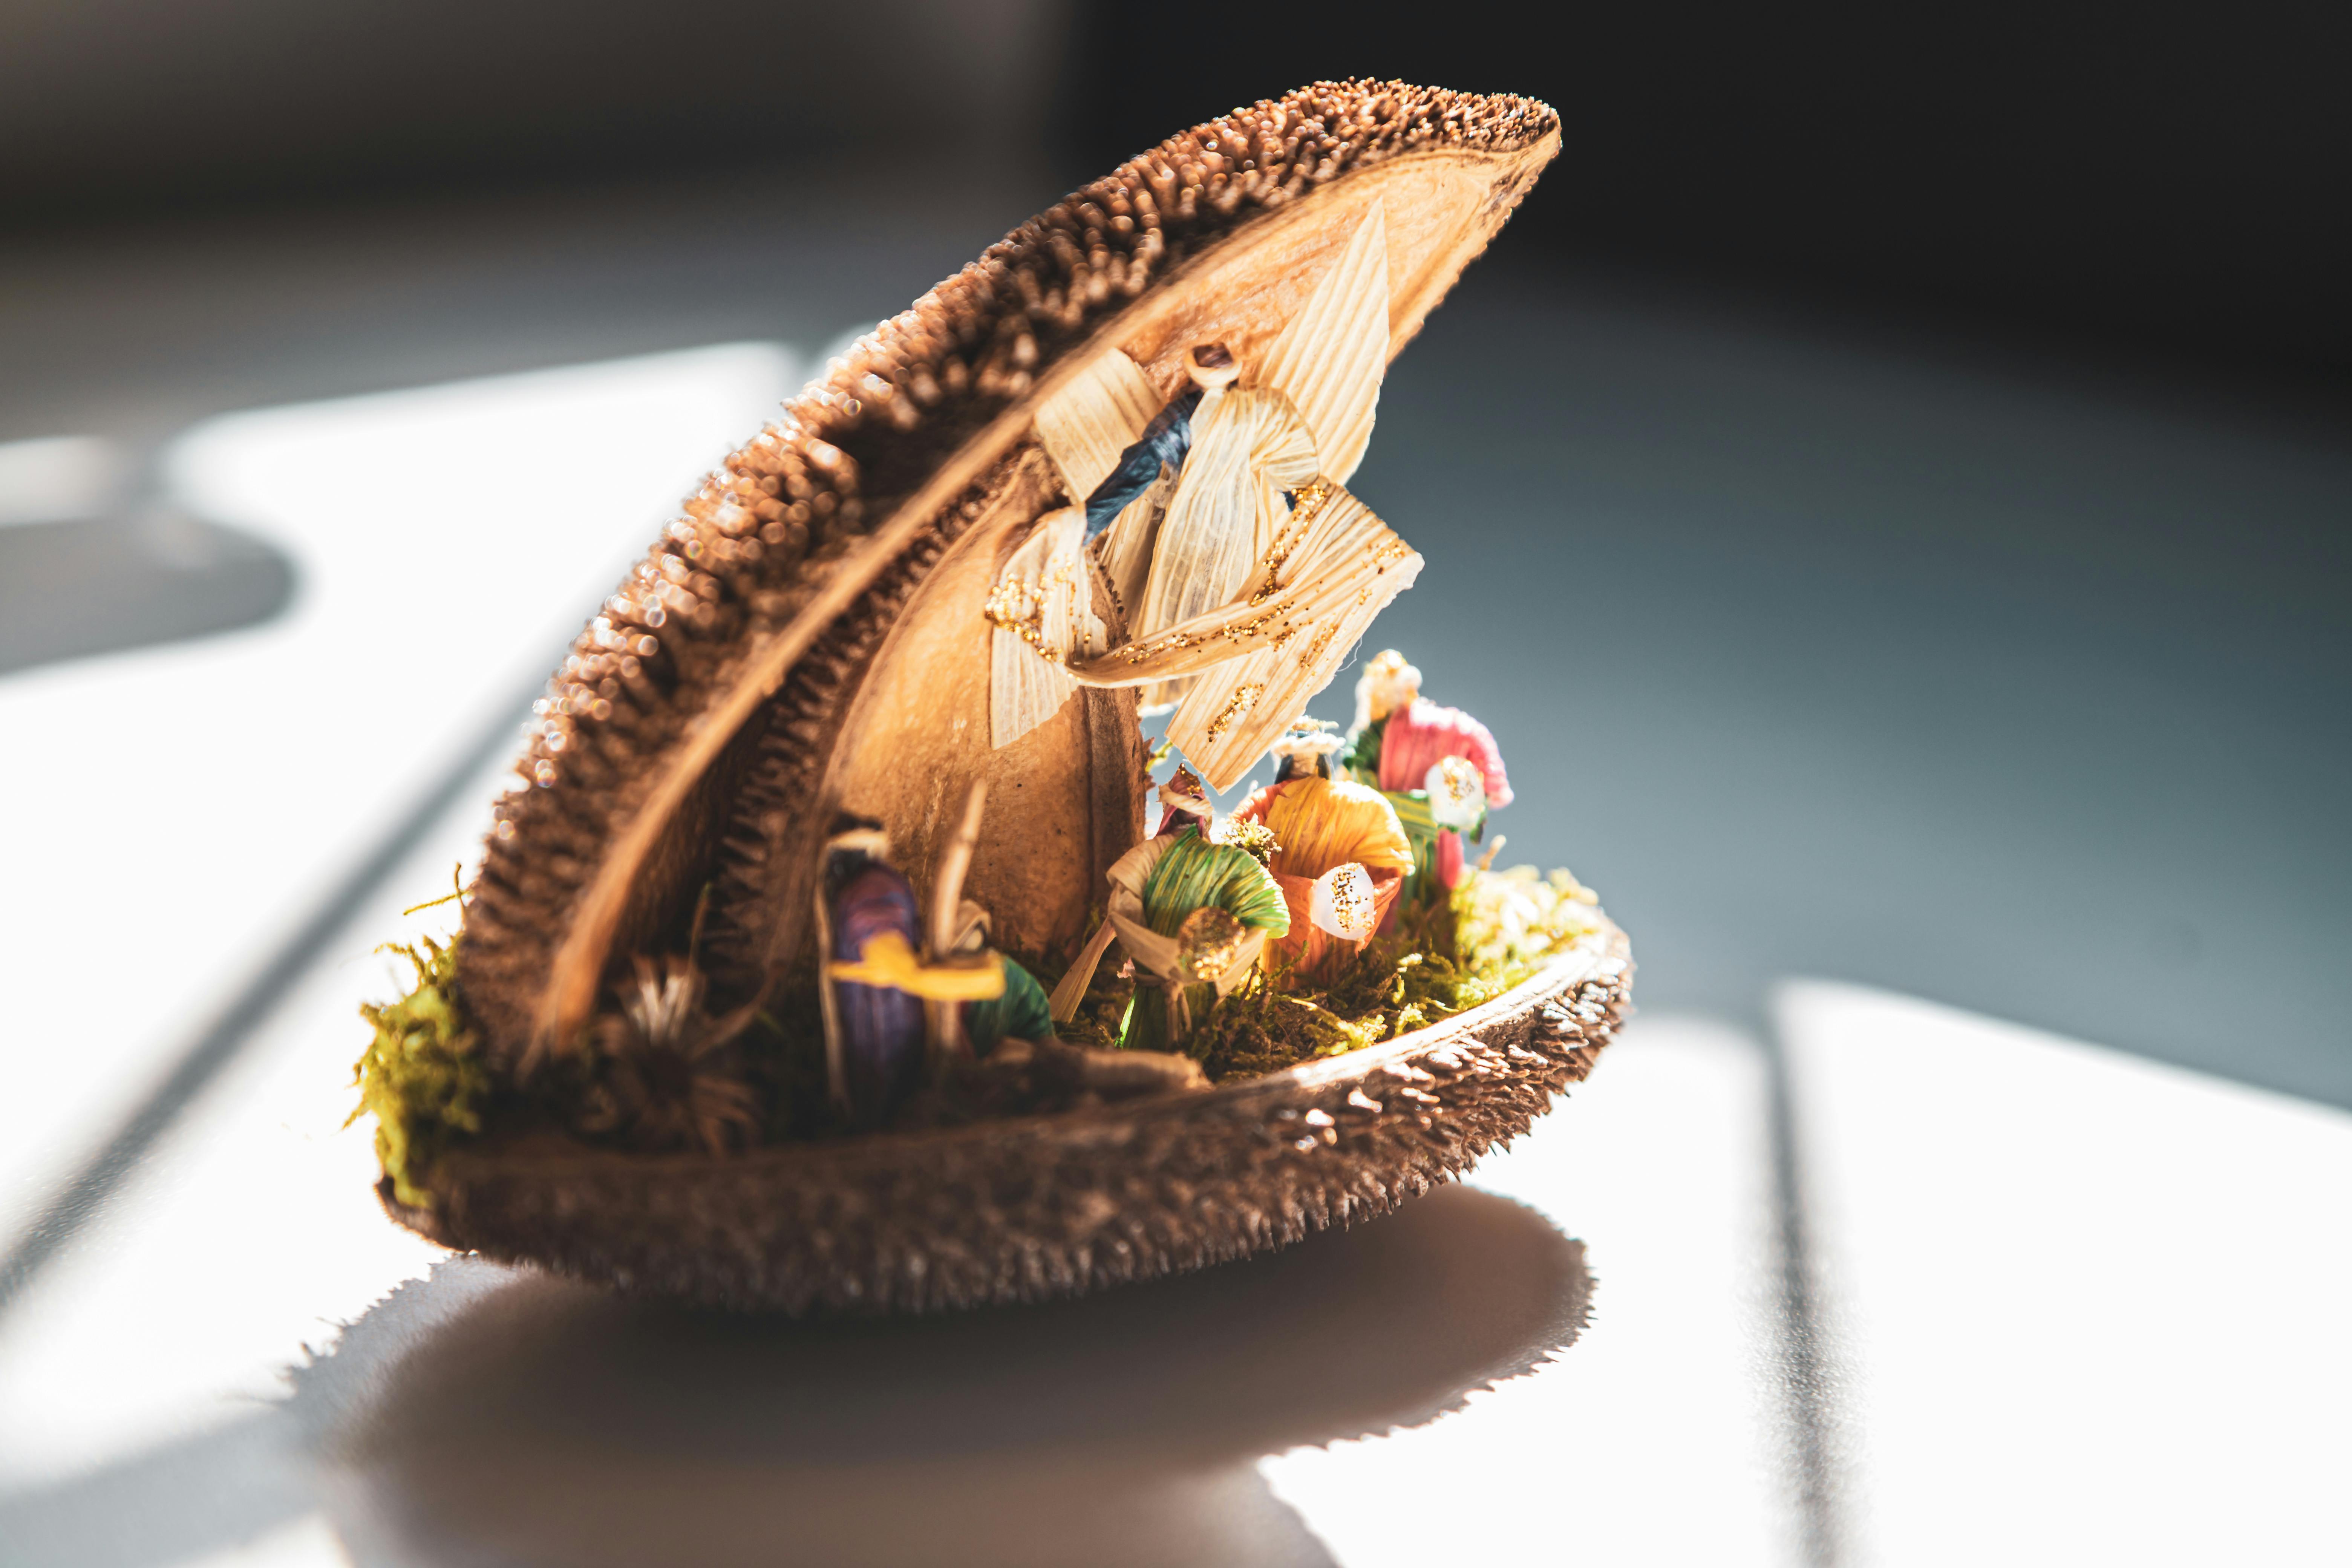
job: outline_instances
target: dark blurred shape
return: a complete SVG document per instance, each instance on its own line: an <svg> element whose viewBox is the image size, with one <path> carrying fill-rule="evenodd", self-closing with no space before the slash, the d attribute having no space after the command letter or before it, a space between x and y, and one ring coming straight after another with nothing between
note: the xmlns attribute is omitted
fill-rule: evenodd
<svg viewBox="0 0 2352 1568"><path fill-rule="evenodd" d="M858 146L1027 146L1038 135L1063 16L1053 0L867 0L854 5L774 0L674 0L661 5L535 0L408 0L395 6L283 0L29 0L0 10L0 224L69 215L120 218L161 205L349 195L388 185L450 186L549 177L572 182L654 168L761 163Z"/></svg>
<svg viewBox="0 0 2352 1568"><path fill-rule="evenodd" d="M2221 362L2298 378L2352 376L2352 115L2344 111L2352 8L2273 0L2225 7L2116 7L2084 0L2008 0L1951 11L1680 3L1574 7L1528 4L1262 4L1226 31L1200 12L1087 0L1063 103L1074 178L1092 174L1184 126L1315 78L1368 74L1542 97L1561 113L1565 146L1497 252L1524 266L1545 254L1811 294Z"/></svg>
<svg viewBox="0 0 2352 1568"><path fill-rule="evenodd" d="M119 517L36 522L0 527L0 675L38 665L219 633L267 621L286 608L295 589L292 562L271 545L247 533L170 510L153 509Z"/></svg>
<svg viewBox="0 0 2352 1568"><path fill-rule="evenodd" d="M2027 335L2056 332L2341 385L2352 373L2352 118L2340 109L2352 10L2277 0L2213 11L2010 1L1958 14L1696 4L1580 8L1505 3L1451 12L1423 4L1255 5L1230 18L1113 0L874 0L856 7L792 0L680 0L666 5L423 0L392 8L267 0L28 0L0 14L0 229L212 206L530 184L593 184L633 174L822 167L854 156L917 164L1028 158L1052 139L1074 183L1196 121L1316 78L1363 73L1541 96L1561 111L1567 149L1514 228L1513 266L1549 256L1952 317Z"/></svg>

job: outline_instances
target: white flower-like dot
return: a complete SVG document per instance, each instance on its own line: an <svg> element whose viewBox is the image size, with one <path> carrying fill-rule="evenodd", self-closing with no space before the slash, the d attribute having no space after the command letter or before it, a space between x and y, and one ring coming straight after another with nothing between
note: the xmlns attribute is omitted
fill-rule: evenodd
<svg viewBox="0 0 2352 1568"><path fill-rule="evenodd" d="M1360 863L1346 862L1324 873L1313 882L1309 913L1313 923L1331 935L1358 943L1370 938L1376 926L1373 881Z"/></svg>
<svg viewBox="0 0 2352 1568"><path fill-rule="evenodd" d="M1475 763L1462 757L1447 757L1430 767L1424 781L1433 819L1439 827L1467 831L1476 826L1486 811L1487 802L1482 774Z"/></svg>

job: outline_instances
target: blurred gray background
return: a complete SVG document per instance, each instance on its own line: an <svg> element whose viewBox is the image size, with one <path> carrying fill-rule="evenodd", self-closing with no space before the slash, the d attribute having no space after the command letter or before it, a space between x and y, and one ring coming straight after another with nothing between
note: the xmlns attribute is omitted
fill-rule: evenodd
<svg viewBox="0 0 2352 1568"><path fill-rule="evenodd" d="M1508 856L1574 866L1635 936L1645 1003L1749 1016L1775 976L1810 973L1873 983L2352 1106L2347 714L2352 716L2352 379L2341 16L2288 5L2124 15L2080 3L1973 10L1963 23L1682 5L1610 15L1545 8L1268 7L1234 29L1203 13L1061 0L594 5L19 0L0 12L0 442L74 438L0 474L0 671L254 623L298 591L299 563L158 495L146 466L173 435L214 412L728 340L775 338L809 352L900 306L1061 191L1168 130L1314 76L1370 71L1545 95L1563 111L1567 153L1391 375L1361 489L1433 562L1377 631L1498 732L1517 783Z"/></svg>

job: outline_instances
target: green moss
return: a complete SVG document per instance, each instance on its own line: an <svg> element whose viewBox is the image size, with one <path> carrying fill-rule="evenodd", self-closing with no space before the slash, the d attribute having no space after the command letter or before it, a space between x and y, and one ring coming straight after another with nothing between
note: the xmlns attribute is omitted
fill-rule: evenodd
<svg viewBox="0 0 2352 1568"><path fill-rule="evenodd" d="M369 1113L377 1118L376 1153L401 1203L428 1206L431 1195L412 1179L450 1143L481 1131L483 1112L491 1090L490 1073L479 1055L478 1035L466 1020L453 991L457 938L444 945L425 937L419 947L392 943L383 948L408 960L416 981L407 994L387 1005L363 1005L360 1011L375 1033L354 1068L354 1080L362 1097L346 1125Z"/></svg>
<svg viewBox="0 0 2352 1568"><path fill-rule="evenodd" d="M1285 993L1256 978L1217 1002L1205 1017L1200 1018L1181 1044L1183 1050L1202 1062L1204 1073L1213 1081L1251 1078L1279 1070L1318 1055L1335 1054L1372 1043L1371 1035L1308 997Z"/></svg>
<svg viewBox="0 0 2352 1568"><path fill-rule="evenodd" d="M1548 958L1591 930L1592 897L1564 870L1541 878L1529 867L1505 872L1471 870L1448 902L1401 917L1396 931L1370 943L1324 990L1290 989L1282 976L1254 983L1222 999L1181 1043L1213 1080L1259 1076L1318 1057L1339 1054L1396 1037L1497 997L1533 973Z"/></svg>

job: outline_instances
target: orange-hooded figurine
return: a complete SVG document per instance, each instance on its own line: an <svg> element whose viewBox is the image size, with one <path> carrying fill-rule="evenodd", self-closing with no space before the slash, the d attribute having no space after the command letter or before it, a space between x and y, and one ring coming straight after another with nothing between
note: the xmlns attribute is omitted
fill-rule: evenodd
<svg viewBox="0 0 2352 1568"><path fill-rule="evenodd" d="M1300 729L1285 735L1272 748L1279 763L1275 783L1252 794L1235 813L1237 819L1263 822L1279 845L1269 864L1291 913L1290 931L1270 946L1272 962L1303 979L1326 983L1378 931L1414 865L1412 847L1392 805L1379 790L1331 776L1331 756L1340 743L1336 736L1318 729Z"/></svg>

